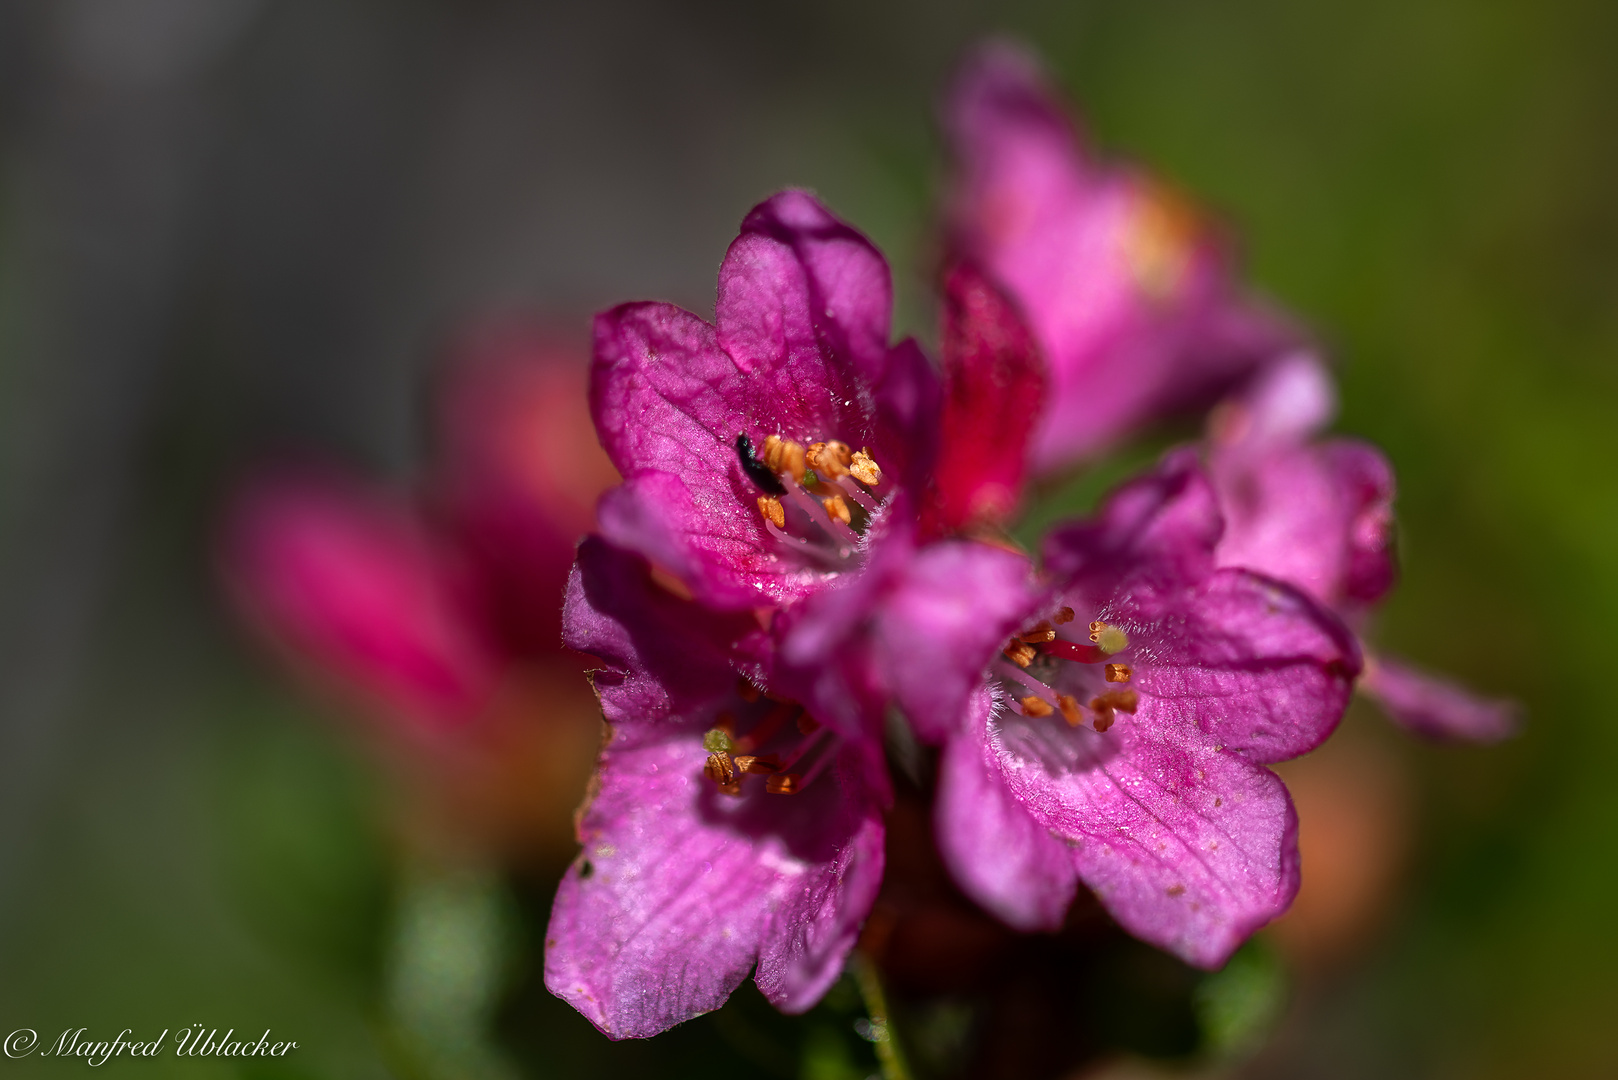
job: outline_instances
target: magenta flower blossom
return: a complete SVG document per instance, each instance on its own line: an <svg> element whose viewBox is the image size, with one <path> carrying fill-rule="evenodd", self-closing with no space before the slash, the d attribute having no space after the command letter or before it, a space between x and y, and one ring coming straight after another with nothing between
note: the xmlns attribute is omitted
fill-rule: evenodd
<svg viewBox="0 0 1618 1080"><path fill-rule="evenodd" d="M1242 570L1217 568L1213 555L1223 527L1211 487L1190 453L1181 452L1111 496L1095 521L1066 526L1048 537L1043 558L1055 583L1048 592L1034 586L1019 555L982 545L948 544L914 562L911 574L928 587L909 590L877 620L895 666L909 657L914 672L895 675L900 704L923 737L944 741L935 828L941 850L963 890L1020 930L1052 929L1059 925L1079 883L1087 885L1126 930L1195 964L1215 968L1256 928L1286 910L1298 886L1295 814L1281 781L1263 766L1304 753L1328 737L1341 715L1361 663L1355 641L1334 616L1288 585ZM961 677L931 675L935 665Z"/></svg>
<svg viewBox="0 0 1618 1080"><path fill-rule="evenodd" d="M948 210L949 243L956 254L980 264L1023 307L1050 368L1051 397L1034 423L1033 462L1042 472L1091 454L1165 413L1209 401L1239 376L1295 340L1295 331L1270 311L1239 293L1228 252L1193 210L1141 171L1095 160L1033 59L1006 44L991 44L970 56L945 103L945 126L958 168Z"/></svg>
<svg viewBox="0 0 1618 1080"><path fill-rule="evenodd" d="M764 996L785 1012L802 1012L816 1003L837 975L876 894L883 870L883 808L890 797L877 741L819 725L796 703L762 695L756 686L768 684L770 647L752 612L722 613L671 594L641 558L592 538L583 543L569 588L565 619L568 644L605 662L594 678L611 731L578 830L583 849L559 888L547 937L546 985L612 1038L647 1037L722 1004L751 969Z"/></svg>
<svg viewBox="0 0 1618 1080"><path fill-rule="evenodd" d="M931 465L938 407L937 378L914 344L888 347L891 293L887 264L869 242L803 193L787 191L752 210L721 266L714 325L668 304L627 304L598 317L591 403L603 446L626 479L599 504L600 532L580 549L564 615L565 641L606 664L594 680L611 730L579 828L583 850L559 890L547 942L547 985L613 1038L648 1036L721 1004L752 968L765 996L788 1013L810 1008L837 976L882 878L882 810L889 798L877 728L860 712L806 710L793 678L777 676L776 640L800 607L829 591L858 590L867 570L904 549Z"/></svg>
<svg viewBox="0 0 1618 1080"><path fill-rule="evenodd" d="M936 376L911 342L890 349L891 286L887 264L871 244L805 193L785 191L749 213L720 268L715 324L666 303L628 303L598 317L591 401L600 440L625 481L601 500L600 533L620 547L639 552L700 601L724 609L766 607L798 600L864 560L869 539L893 513L897 496L924 482L930 459L937 394Z"/></svg>
<svg viewBox="0 0 1618 1080"><path fill-rule="evenodd" d="M1315 438L1336 411L1331 381L1318 360L1308 353L1295 353L1269 366L1239 395L1219 406L1210 423L1208 465L1227 525L1215 555L1220 566L1244 567L1293 584L1336 612L1358 630L1397 577L1392 543L1394 480L1390 465L1374 447L1356 440ZM1512 703L1479 697L1447 680L1417 671L1394 658L1369 657L1361 685L1400 724L1430 738L1491 741L1510 735L1518 724L1517 708Z"/></svg>

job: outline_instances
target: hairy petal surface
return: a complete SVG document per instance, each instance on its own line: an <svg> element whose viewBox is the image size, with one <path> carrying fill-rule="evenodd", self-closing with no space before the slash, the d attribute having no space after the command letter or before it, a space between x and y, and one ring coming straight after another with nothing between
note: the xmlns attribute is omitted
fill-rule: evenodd
<svg viewBox="0 0 1618 1080"><path fill-rule="evenodd" d="M1521 708L1516 702L1480 696L1452 681L1414 668L1399 660L1379 655L1368 663L1360 686L1396 722L1419 735L1441 741L1495 742L1514 735L1521 725Z"/></svg>

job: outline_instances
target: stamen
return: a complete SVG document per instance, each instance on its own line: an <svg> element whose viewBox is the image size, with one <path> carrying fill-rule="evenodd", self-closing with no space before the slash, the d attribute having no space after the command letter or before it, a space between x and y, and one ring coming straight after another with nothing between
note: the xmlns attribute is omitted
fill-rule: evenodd
<svg viewBox="0 0 1618 1080"><path fill-rule="evenodd" d="M1122 630L1099 621L1090 623L1090 640L1098 646L1104 653L1111 654L1119 652L1127 648L1129 643L1127 635Z"/></svg>
<svg viewBox="0 0 1618 1080"><path fill-rule="evenodd" d="M799 486L795 484L790 488L788 497L797 505L805 511L812 520L836 539L848 547L850 552L858 544L858 538L849 526L840 521L835 521L828 515L826 507L811 497ZM846 556L849 552L840 552Z"/></svg>
<svg viewBox="0 0 1618 1080"><path fill-rule="evenodd" d="M764 464L773 472L790 474L794 480L802 481L806 472L805 453L802 445L790 440L785 440L776 435L769 435L765 440L762 448Z"/></svg>
<svg viewBox="0 0 1618 1080"><path fill-rule="evenodd" d="M878 508L878 503L850 478L839 478L836 483L846 496L853 499L870 513L874 514Z"/></svg>
<svg viewBox="0 0 1618 1080"><path fill-rule="evenodd" d="M813 468L818 476L825 479L834 480L848 473L853 454L850 447L840 441L832 441L812 443L805 453L805 459L809 467Z"/></svg>
<svg viewBox="0 0 1618 1080"><path fill-rule="evenodd" d="M1104 669L1105 678L1107 682L1116 683L1126 683L1130 681L1132 674L1132 669L1128 664L1114 663L1107 663Z"/></svg>
<svg viewBox="0 0 1618 1080"><path fill-rule="evenodd" d="M760 495L757 499L759 509L765 520L771 523L777 528L785 528L785 514L783 505L778 497L770 495Z"/></svg>
<svg viewBox="0 0 1618 1080"><path fill-rule="evenodd" d="M1077 727L1082 723L1082 717L1078 700L1071 695L1065 694L1058 694L1058 705L1064 719L1070 727Z"/></svg>
<svg viewBox="0 0 1618 1080"><path fill-rule="evenodd" d="M1093 728L1098 734L1105 733L1112 725L1115 719L1115 715L1112 709L1095 709L1094 713Z"/></svg>
<svg viewBox="0 0 1618 1080"><path fill-rule="evenodd" d="M1068 606L1064 606L1052 617L1052 622L1058 625L1062 625L1071 622L1075 617L1074 609Z"/></svg>
<svg viewBox="0 0 1618 1080"><path fill-rule="evenodd" d="M704 767L705 776L721 788L734 784L736 780L736 772L731 759L728 754L716 752L709 754Z"/></svg>
<svg viewBox="0 0 1618 1080"><path fill-rule="evenodd" d="M734 760L735 768L745 774L756 774L769 775L778 772L781 768L779 756L774 753L760 756L745 755L737 756Z"/></svg>
<svg viewBox="0 0 1618 1080"><path fill-rule="evenodd" d="M860 482L873 487L880 483L882 474L880 468L870 455L868 446L860 451L853 454L847 470Z"/></svg>
<svg viewBox="0 0 1618 1080"><path fill-rule="evenodd" d="M786 773L779 773L768 777L766 781L766 792L772 794L795 794L802 790L802 778L796 774Z"/></svg>
<svg viewBox="0 0 1618 1080"><path fill-rule="evenodd" d="M1030 695L1019 699L1019 703L1022 707L1024 714L1032 718L1041 718L1049 716L1054 712L1053 707L1039 696Z"/></svg>
<svg viewBox="0 0 1618 1080"><path fill-rule="evenodd" d="M1132 715L1138 707L1139 695L1133 688L1121 690L1108 690L1091 701L1091 708L1097 710L1105 708L1118 710Z"/></svg>
<svg viewBox="0 0 1618 1080"><path fill-rule="evenodd" d="M1016 667L1000 664L997 668L998 673L1004 678L1020 684L1028 690L1043 698L1049 703L1055 700L1049 686L1031 674Z"/></svg>
<svg viewBox="0 0 1618 1080"><path fill-rule="evenodd" d="M1033 644L1048 642L1055 639L1056 633L1050 621L1043 620L1031 629L1018 635L1019 640L1026 643Z"/></svg>
<svg viewBox="0 0 1618 1080"><path fill-rule="evenodd" d="M852 516L846 501L839 495L833 495L822 500L822 504L825 508L829 517L846 525L850 525L852 521Z"/></svg>
<svg viewBox="0 0 1618 1080"><path fill-rule="evenodd" d="M1017 638L1012 638L1003 650L1003 655L1020 667L1027 668L1037 654L1033 647Z"/></svg>

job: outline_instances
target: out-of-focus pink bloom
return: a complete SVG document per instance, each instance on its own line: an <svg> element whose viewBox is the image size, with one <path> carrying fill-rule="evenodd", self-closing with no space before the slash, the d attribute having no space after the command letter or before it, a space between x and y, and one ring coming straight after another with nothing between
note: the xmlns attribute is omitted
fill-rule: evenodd
<svg viewBox="0 0 1618 1080"><path fill-rule="evenodd" d="M1050 398L1034 422L1032 461L1040 472L1062 467L1173 411L1210 401L1234 380L1296 339L1296 331L1271 311L1240 293L1228 253L1201 217L1165 187L1138 170L1096 160L1032 57L1005 43L991 43L969 56L945 102L945 127L957 168L947 205L948 244L955 253L982 266L1021 307L1033 329L1050 370Z"/></svg>
<svg viewBox="0 0 1618 1080"><path fill-rule="evenodd" d="M233 592L255 624L302 668L356 698L373 714L400 720L419 733L451 731L471 722L487 708L503 665L499 650L481 625L469 594L466 568L407 507L333 474L300 470L259 479L241 493L227 527L224 552Z"/></svg>
<svg viewBox="0 0 1618 1080"><path fill-rule="evenodd" d="M1394 479L1391 467L1377 449L1358 440L1316 438L1335 413L1335 398L1329 377L1315 356L1301 352L1283 357L1259 373L1245 389L1215 410L1209 426L1208 465L1227 524L1216 553L1220 565L1251 569L1291 583L1339 613L1352 626L1360 628L1394 583L1393 518ZM1429 738L1492 742L1513 733L1518 723L1517 709L1511 702L1482 698L1445 679L1417 671L1392 657L1369 658L1361 685L1400 724Z"/></svg>
<svg viewBox="0 0 1618 1080"><path fill-rule="evenodd" d="M467 336L453 354L443 394L437 459L414 499L401 498L328 468L269 469L238 491L221 536L220 563L231 592L254 626L304 674L366 716L390 757L435 791L457 826L505 848L561 844L596 742L596 707L560 637L560 610L574 543L591 526L593 501L616 477L589 425L583 355L532 324L507 320Z"/></svg>
<svg viewBox="0 0 1618 1080"><path fill-rule="evenodd" d="M554 652L560 640L561 599L577 541L594 526L596 500L620 478L596 438L587 403L588 371L582 343L575 345L530 320L508 319L489 323L463 336L454 354L442 397L439 446L431 496L457 546L465 553L493 627L511 652L534 657Z"/></svg>

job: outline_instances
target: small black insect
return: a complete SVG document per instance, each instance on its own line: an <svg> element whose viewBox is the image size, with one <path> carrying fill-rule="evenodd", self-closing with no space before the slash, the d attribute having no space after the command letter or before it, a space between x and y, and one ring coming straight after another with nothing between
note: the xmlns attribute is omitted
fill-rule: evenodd
<svg viewBox="0 0 1618 1080"><path fill-rule="evenodd" d="M739 433L735 440L736 451L743 470L759 489L769 494L780 496L786 494L786 489L777 476L765 465L755 457L749 438L745 433Z"/></svg>

